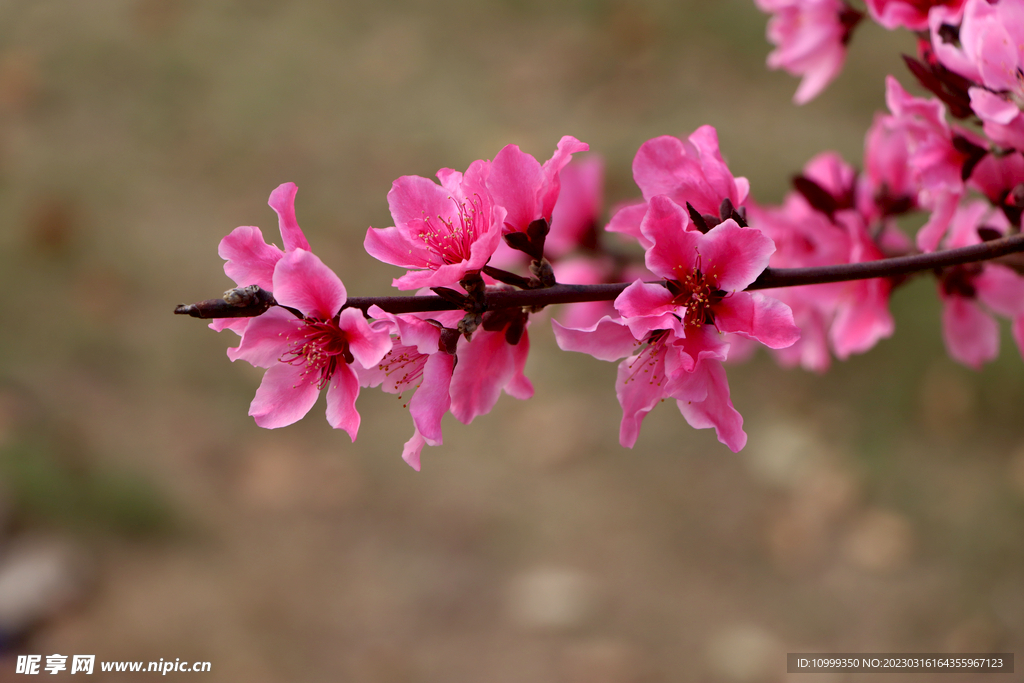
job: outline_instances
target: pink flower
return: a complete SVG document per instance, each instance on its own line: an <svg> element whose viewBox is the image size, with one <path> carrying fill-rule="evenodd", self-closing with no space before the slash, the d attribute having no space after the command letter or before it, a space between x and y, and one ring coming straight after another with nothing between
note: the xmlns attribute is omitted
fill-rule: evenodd
<svg viewBox="0 0 1024 683"><path fill-rule="evenodd" d="M796 76L802 76L802 80L793 99L796 104L804 104L818 95L841 71L846 55L846 45L854 28L863 16L841 0L754 0L761 10L772 14L767 27L767 38L777 47L768 55L767 62L770 69L783 69Z"/></svg>
<svg viewBox="0 0 1024 683"><path fill-rule="evenodd" d="M1008 94L1019 101L1024 92L1024 85L1019 75L1024 58L1024 9L1018 0L962 0L947 9L936 9L929 16L932 44L936 57L944 66L994 92Z"/></svg>
<svg viewBox="0 0 1024 683"><path fill-rule="evenodd" d="M520 322L514 322L490 331L485 316L485 326L474 333L471 341L459 339L457 352L458 360L451 380L451 414L463 424L470 424L477 416L489 413L496 403L502 391L518 399L525 400L533 396L533 385L523 373L529 351L529 340L525 313ZM516 324L521 325L519 332L521 336L512 344L509 339L509 327Z"/></svg>
<svg viewBox="0 0 1024 683"><path fill-rule="evenodd" d="M882 253L872 240L863 217L854 209L857 180L853 169L835 153L825 152L812 159L795 181L799 192L790 193L781 207L750 206L750 225L761 230L773 240L777 248L770 261L771 266L785 268L834 265L882 258ZM776 357L786 366L800 365L809 370L823 372L830 364L829 346L840 360L867 350L894 331L894 323L888 308L890 285L885 278L770 290L771 295L789 305L802 334L800 340L792 346L775 351ZM893 228L885 226L880 233L888 239Z"/></svg>
<svg viewBox="0 0 1024 683"><path fill-rule="evenodd" d="M606 361L631 356L619 366L616 390L623 413L619 443L629 448L635 443L643 418L661 400L674 397L685 419L696 428L714 427L720 441L736 452L746 443L742 420L732 405L722 361L726 360L729 347L719 332L733 333L777 348L793 344L799 336L789 308L776 300L742 291L765 269L775 245L756 229L741 228L730 218L707 231L688 230L688 212L666 196L656 196L651 199L640 230L650 246L646 258L648 269L665 279L664 285L634 281L614 302L620 318L605 317L589 328L574 329L553 323L560 348L588 353Z"/></svg>
<svg viewBox="0 0 1024 683"><path fill-rule="evenodd" d="M891 292L891 282L885 278L874 278L845 283L837 307L836 315L830 330L830 341L837 357L843 361L853 354L863 353L872 348L882 339L893 335L895 328L895 322L889 309L889 299ZM847 231L851 246L847 263L856 263L882 259L884 255L871 237L861 216L852 211L845 211L836 214L837 224ZM895 239L899 239L900 232L890 226L884 226L883 232L892 231Z"/></svg>
<svg viewBox="0 0 1024 683"><path fill-rule="evenodd" d="M925 30L928 26L929 10L934 7L947 7L955 10L963 5L964 0L866 0L869 12L874 20L886 28L891 30L902 27L915 31Z"/></svg>
<svg viewBox="0 0 1024 683"><path fill-rule="evenodd" d="M275 299L280 305L296 309L303 314L302 320L283 308L277 307L250 321L243 333L240 347L228 351L231 361L241 359L267 370L248 412L260 427L277 428L292 424L306 415L318 398L321 389L327 388L327 420L332 427L343 429L355 440L361 419L354 405L359 392L359 380L351 364L367 368L378 364L392 346L388 332L371 330L360 310L342 309L347 297L342 281L314 255L302 248L296 248L280 258L275 265L271 284Z"/></svg>
<svg viewBox="0 0 1024 683"><path fill-rule="evenodd" d="M649 140L640 147L633 161L633 178L641 190L645 203L625 206L615 213L606 230L628 234L638 239L646 249L650 243L641 231L641 224L647 208L646 203L656 196L664 195L685 209L689 203L698 214L707 214L717 222L723 200L728 199L733 207L741 207L749 194L749 183L746 178L733 176L720 153L717 133L714 127L706 125L699 128L684 141L671 136L663 136Z"/></svg>
<svg viewBox="0 0 1024 683"><path fill-rule="evenodd" d="M1002 147L1020 150L1024 150L1024 114L1014 102L983 88L977 87L972 87L968 90L972 109L982 121L984 131L991 140Z"/></svg>
<svg viewBox="0 0 1024 683"><path fill-rule="evenodd" d="M982 264L966 264L945 269L939 279L939 294L943 304L943 335L947 350L953 359L976 370L999 355L999 332L997 323L988 310L1012 319L1012 331L1019 348L1024 356L1024 278L1009 268L998 264L986 263ZM981 242L978 230L983 227L1005 235L1008 226L1003 215L992 212L989 204L978 200L962 207L955 214L946 245L950 249Z"/></svg>
<svg viewBox="0 0 1024 683"><path fill-rule="evenodd" d="M1024 155L1018 151L1004 155L988 154L977 164L970 178L970 184L985 195L994 204L1000 208L1013 226L1021 227L1021 213L1024 208Z"/></svg>
<svg viewBox="0 0 1024 683"><path fill-rule="evenodd" d="M770 258L770 266L784 268L822 266L847 262L850 252L850 242L848 233L836 225L826 214L811 207L803 195L794 192L787 195L784 205L777 207L761 207L755 204L749 205L750 224L772 239L777 249ZM790 367L798 364L808 370L823 372L828 369L831 360L828 343L828 331L843 294L845 283L830 283L810 286L785 288L765 291L771 296L787 304L792 310L795 324L801 329L800 339L791 346L775 350L773 354L783 366Z"/></svg>
<svg viewBox="0 0 1024 683"><path fill-rule="evenodd" d="M456 357L447 351L442 342L441 325L452 328L462 316L462 311L437 312L428 314L393 315L373 305L368 313L378 320L370 326L374 329L387 331L396 335L398 339L377 366L358 370L361 386L381 386L385 392L402 396L408 392L414 392L407 403L414 425L414 434L404 446L402 457L416 471L420 471L420 456L424 445L438 446L444 442L440 422L452 403L449 393ZM425 319L428 315L436 320Z"/></svg>
<svg viewBox="0 0 1024 683"><path fill-rule="evenodd" d="M587 353L601 360L614 360L629 356L618 365L616 393L623 411L620 427L620 445L631 449L637 440L643 419L658 403L667 398L674 398L684 418L694 428L714 428L719 440L734 452L741 450L747 441L742 428L742 417L733 407L722 362L726 359L729 347L708 325L694 330L683 339L669 330L653 330L638 341L623 320L606 317L588 328L572 330L553 321L556 340L563 350Z"/></svg>
<svg viewBox="0 0 1024 683"><path fill-rule="evenodd" d="M972 110L981 118L985 133L1000 146L1024 149L1024 117L1019 109L1024 102L1024 78L1020 75L1024 62L1024 7L1017 1L966 0L950 8L935 9L929 16L932 44L936 57L943 65L977 84L968 90Z"/></svg>
<svg viewBox="0 0 1024 683"><path fill-rule="evenodd" d="M310 247L295 217L294 202L298 187L290 182L279 186L271 193L268 204L277 213L284 251L272 244L267 244L259 228L254 226L240 226L223 238L218 248L218 254L225 260L224 271L240 287L255 285L271 292L274 267L285 253L300 248L309 251ZM250 319L244 318L222 318L209 323L214 330L231 329L240 335Z"/></svg>
<svg viewBox="0 0 1024 683"><path fill-rule="evenodd" d="M403 290L455 285L469 273L478 272L487 262L498 246L506 213L505 208L494 204L486 187L490 166L489 161L473 161L465 174L449 169L441 169L437 174L441 185L420 176L404 176L395 181L387 197L396 226L383 229L369 228L363 245L370 255L384 262L409 269L406 275L394 280L393 284Z"/></svg>
<svg viewBox="0 0 1024 683"><path fill-rule="evenodd" d="M545 253L549 259L558 259L579 248L592 249L597 248L597 223L603 207L603 163L599 156L590 156L566 165L561 174L561 189L551 214L550 230L545 243Z"/></svg>
<svg viewBox="0 0 1024 683"><path fill-rule="evenodd" d="M596 284L619 281L614 277L615 265L610 257L579 257L561 260L553 264L554 273L558 282L566 284ZM555 316L564 326L572 328L583 328L588 327L607 315L616 315L611 301L593 301L565 305Z"/></svg>
<svg viewBox="0 0 1024 683"><path fill-rule="evenodd" d="M877 117L867 137L866 153L869 187L875 196L916 194L916 203L932 212L928 221L917 233L917 247L923 251L933 251L943 236L964 189L961 175L966 155L954 147L953 133L945 120L945 106L936 98L923 99L909 95L892 76L887 78L886 100L892 115ZM957 131L958 136L972 138L964 131ZM873 145L883 145L890 149L876 150Z"/></svg>
<svg viewBox="0 0 1024 683"><path fill-rule="evenodd" d="M541 219L551 223L553 210L559 197L561 183L560 174L574 153L588 150L589 146L570 136L564 136L559 142L553 156L542 165L531 155L524 153L515 145L507 145L494 158L485 184L495 203L506 210L505 225L506 231L523 232L534 221Z"/></svg>
<svg viewBox="0 0 1024 683"><path fill-rule="evenodd" d="M759 341L772 348L782 348L793 344L799 337L790 309L776 300L762 295L743 291L767 266L775 247L772 240L756 229L739 227L731 218L704 233L686 229L689 220L686 212L666 197L654 197L642 226L643 233L652 244L645 257L649 271L667 280L665 286L637 281L632 284L616 299L615 306L637 338L653 329L672 329L682 338L692 328L711 324L721 332L733 332Z"/></svg>
<svg viewBox="0 0 1024 683"><path fill-rule="evenodd" d="M583 159L574 160L564 167L559 175L561 187L550 215L550 227L544 243L544 256L554 264L557 260L577 250L592 251L597 248L597 223L602 210L603 194L603 163L599 157L590 156ZM488 265L503 269L511 269L517 266L525 267L531 260L524 252L514 249L502 241Z"/></svg>

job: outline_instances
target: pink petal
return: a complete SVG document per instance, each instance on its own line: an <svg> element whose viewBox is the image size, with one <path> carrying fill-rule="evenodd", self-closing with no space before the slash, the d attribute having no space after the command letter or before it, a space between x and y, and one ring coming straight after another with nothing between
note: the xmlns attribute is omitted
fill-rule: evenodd
<svg viewBox="0 0 1024 683"><path fill-rule="evenodd" d="M719 288L726 291L742 291L750 284L767 268L771 256L775 251L775 244L770 238L755 228L741 228L733 220L729 219L714 227L700 239L699 248L701 259L701 268L704 273L714 277Z"/></svg>
<svg viewBox="0 0 1024 683"><path fill-rule="evenodd" d="M933 196L931 203L932 212L926 224L919 229L916 238L916 243L919 249L926 252L934 251L938 246L947 229L961 198L960 193L936 191Z"/></svg>
<svg viewBox="0 0 1024 683"><path fill-rule="evenodd" d="M273 210L279 215L279 226L282 237L284 248L286 252L296 249L310 250L309 244L297 222L295 214L294 203L297 187L294 183L289 182L281 185L271 193L268 203Z"/></svg>
<svg viewBox="0 0 1024 683"><path fill-rule="evenodd" d="M852 354L865 352L875 346L881 339L890 337L894 333L895 323L888 306L890 286L885 280L876 279L863 281L855 285L847 300L842 303L838 309L830 330L830 339L836 356L841 360L845 360Z"/></svg>
<svg viewBox="0 0 1024 683"><path fill-rule="evenodd" d="M394 181L393 185L387 196L390 209L398 229L410 229L421 224L424 217L435 218L439 215L449 220L456 207L451 189L443 187L430 179L418 176L403 176ZM409 238L416 238L413 233Z"/></svg>
<svg viewBox="0 0 1024 683"><path fill-rule="evenodd" d="M696 429L714 428L719 441L736 453L746 445L747 437L742 428L743 418L735 409L731 401L726 372L719 361L703 361L695 372L706 372L708 389L707 398L701 402L676 401L680 411L689 424Z"/></svg>
<svg viewBox="0 0 1024 683"><path fill-rule="evenodd" d="M552 157L543 164L544 185L538 197L542 217L552 222L554 206L560 195L560 172L570 161L574 153L589 151L589 145L578 140L572 136L566 135L561 138Z"/></svg>
<svg viewBox="0 0 1024 683"><path fill-rule="evenodd" d="M491 211L491 222L487 230L474 241L470 249L471 253L466 266L472 270L482 269L493 254L502 240L502 226L507 218L504 207L494 206Z"/></svg>
<svg viewBox="0 0 1024 683"><path fill-rule="evenodd" d="M532 397L534 393L532 382L525 376L524 372L530 346L528 331L524 331L519 343L511 348L512 360L514 367L514 374L504 389L507 394L519 400L526 400Z"/></svg>
<svg viewBox="0 0 1024 683"><path fill-rule="evenodd" d="M373 257L385 263L406 268L424 268L433 263L434 259L420 240L411 238L406 230L396 227L392 227L380 229L369 227L364 241L364 249Z"/></svg>
<svg viewBox="0 0 1024 683"><path fill-rule="evenodd" d="M454 357L445 352L436 352L429 356L423 369L423 379L409 403L410 413L418 433L432 445L439 445L442 441L441 420L451 405L450 388L454 367Z"/></svg>
<svg viewBox="0 0 1024 683"><path fill-rule="evenodd" d="M641 233L641 225L648 209L647 202L629 204L613 211L612 219L606 227L605 231L627 234L637 239L643 248L648 249L652 242Z"/></svg>
<svg viewBox="0 0 1024 683"><path fill-rule="evenodd" d="M647 213L641 225L641 232L653 245L646 251L646 266L654 273L663 278L681 280L691 273L696 263L702 236L697 230L687 230L690 223L687 211L665 196L656 196L650 200Z"/></svg>
<svg viewBox="0 0 1024 683"><path fill-rule="evenodd" d="M347 308L341 311L339 322L339 326L347 335L350 351L357 362L364 367L369 368L377 365L392 347L392 342L389 332L385 330L373 331L359 309Z"/></svg>
<svg viewBox="0 0 1024 683"><path fill-rule="evenodd" d="M944 339L948 353L954 360L977 370L986 362L993 360L998 356L999 344L999 335L998 326L994 319L978 307L974 301L960 296L943 296L944 307L942 316Z"/></svg>
<svg viewBox="0 0 1024 683"><path fill-rule="evenodd" d="M518 146L510 144L505 147L495 156L487 182L487 188L496 204L505 208L507 212L506 221L514 231L524 231L531 221L541 217L538 195L544 182L544 174L540 163L531 155L522 152Z"/></svg>
<svg viewBox="0 0 1024 683"><path fill-rule="evenodd" d="M743 177L734 177L725 162L720 152L720 147L716 129L710 125L702 125L686 138L699 152L699 158L704 178L714 192L716 196L722 199L727 197L738 207L744 203L749 192L749 181ZM717 214L717 206L713 212Z"/></svg>
<svg viewBox="0 0 1024 683"><path fill-rule="evenodd" d="M821 93L831 81L835 79L842 70L846 56L846 48L839 41L824 47L816 57L812 65L808 65L803 73L801 82L793 98L795 104L800 105L805 104Z"/></svg>
<svg viewBox="0 0 1024 683"><path fill-rule="evenodd" d="M708 386L705 372L693 372L698 366L698 360L692 355L684 350L681 344L669 344L665 348L665 372L669 380L663 388L663 395L686 401L704 401L707 396Z"/></svg>
<svg viewBox="0 0 1024 683"><path fill-rule="evenodd" d="M419 353L430 354L437 352L440 335L440 331L437 327L414 315L396 315L385 311L378 306L374 305L367 311L371 317L387 320L393 324L402 344L415 347Z"/></svg>
<svg viewBox="0 0 1024 683"><path fill-rule="evenodd" d="M986 264L981 274L974 278L973 283L976 289L978 298L987 306L998 314L1014 319L1024 313L1024 278L1012 269L996 264Z"/></svg>
<svg viewBox="0 0 1024 683"><path fill-rule="evenodd" d="M240 336L242 336L246 327L251 319L248 318L222 318L216 319L209 323L208 327L213 330L219 332L225 329L229 329Z"/></svg>
<svg viewBox="0 0 1024 683"><path fill-rule="evenodd" d="M359 393L359 381L356 374L348 364L340 364L331 379L327 391L327 407L326 414L328 423L335 429L342 429L348 433L352 442L356 440L360 423L360 417L355 406Z"/></svg>
<svg viewBox="0 0 1024 683"><path fill-rule="evenodd" d="M319 389L304 376L305 369L304 365L292 365L285 363L276 363L267 370L250 406L249 414L260 427L271 429L279 428L295 423L306 415L315 403L319 395Z"/></svg>
<svg viewBox="0 0 1024 683"><path fill-rule="evenodd" d="M257 285L266 290L271 291L274 267L284 253L277 247L266 243L259 228L252 226L242 226L235 229L221 240L217 253L226 261L224 265L225 273L240 286Z"/></svg>
<svg viewBox="0 0 1024 683"><path fill-rule="evenodd" d="M776 299L758 293L734 292L713 308L716 327L723 332L737 333L750 338L756 339L770 348L777 349L792 346L800 337L800 330L794 323L792 311L789 306Z"/></svg>
<svg viewBox="0 0 1024 683"><path fill-rule="evenodd" d="M1011 328L1012 334L1022 358L1024 358L1024 316L1019 316L1013 319Z"/></svg>
<svg viewBox="0 0 1024 683"><path fill-rule="evenodd" d="M300 249L285 254L275 268L273 287L274 296L279 304L297 309L305 315L322 320L329 320L337 314L348 297L343 282L319 258L310 252Z"/></svg>
<svg viewBox="0 0 1024 683"><path fill-rule="evenodd" d="M688 154L687 145L678 138L666 135L654 138L643 143L634 158L633 167L634 179L648 202L656 195L675 195L681 184L688 179L691 186L696 180L690 180L688 176L697 177L700 173L699 163ZM694 205L698 211L710 212L717 211L717 207L703 207Z"/></svg>
<svg viewBox="0 0 1024 683"><path fill-rule="evenodd" d="M625 359L618 366L616 385L616 394L623 412L623 416L620 425L620 443L623 447L632 448L635 444L644 418L665 396L664 390L667 382L664 365L664 347L653 349L649 347L639 355Z"/></svg>
<svg viewBox="0 0 1024 683"><path fill-rule="evenodd" d="M622 321L606 316L590 327L583 329L576 329L565 327L556 321L551 321L558 347L565 351L572 351L589 354L600 360L611 361L629 356L637 350L638 342Z"/></svg>
<svg viewBox="0 0 1024 683"><path fill-rule="evenodd" d="M972 110L982 119L1003 125L1011 123L1021 112L1017 105L981 87L970 87L969 93Z"/></svg>
<svg viewBox="0 0 1024 683"><path fill-rule="evenodd" d="M623 290L614 301L615 308L629 323L631 318L659 316L676 312L680 307L673 302L673 294L664 286L657 283L647 283L640 280L636 280ZM640 334L637 338L642 339L644 335Z"/></svg>
<svg viewBox="0 0 1024 683"><path fill-rule="evenodd" d="M403 460L416 471L419 472L421 468L421 453L426 441L419 431L415 430L413 435L404 445L402 456Z"/></svg>
<svg viewBox="0 0 1024 683"><path fill-rule="evenodd" d="M505 340L503 332L491 332L479 330L474 334L471 342L460 340L458 348L458 362L455 367L450 388L452 413L461 423L468 424L477 416L488 413L496 403L502 390L511 380L516 371L515 362L512 356L512 347Z"/></svg>
<svg viewBox="0 0 1024 683"><path fill-rule="evenodd" d="M301 336L302 323L292 314L280 308L272 308L262 315L251 319L244 331L238 348L228 348L227 355L233 361L242 359L256 367L269 368L275 365L291 346L291 338L298 340Z"/></svg>
<svg viewBox="0 0 1024 683"><path fill-rule="evenodd" d="M545 243L545 254L552 259L562 257L580 245L580 242L596 224L602 210L603 190L603 165L600 158L593 156L567 165L560 176L561 187L557 201L552 209L550 230Z"/></svg>

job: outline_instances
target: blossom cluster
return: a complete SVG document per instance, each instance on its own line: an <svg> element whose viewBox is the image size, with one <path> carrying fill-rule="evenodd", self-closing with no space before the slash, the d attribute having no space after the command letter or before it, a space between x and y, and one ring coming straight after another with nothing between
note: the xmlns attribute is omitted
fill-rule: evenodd
<svg viewBox="0 0 1024 683"><path fill-rule="evenodd" d="M524 373L530 347L529 328L543 306L491 306L492 298L509 291L549 290L564 284L622 284L615 297L569 304L551 321L559 347L619 363L614 387L622 410L620 444L633 447L646 414L670 397L691 427L714 429L719 441L735 452L745 447L744 421L732 402L724 366L765 345L781 364L823 373L832 361L867 351L895 331L888 300L901 279L884 277L750 291L767 270L847 265L980 243L1019 233L1024 205L1024 0L867 1L868 15L887 28L905 27L920 33L919 58L904 58L912 73L932 97L913 96L891 75L885 85L888 112L878 114L866 137L861 172L831 151L809 160L781 205L771 207L753 200L748 181L730 172L713 126L702 126L685 138L662 136L643 142L632 163L640 198L615 208L602 233L602 165L585 143L566 135L544 163L512 144L461 171L441 168L434 179L404 175L387 195L394 226L368 229L363 246L372 257L405 271L392 282L400 290L439 295L448 304L423 313L396 313L381 305L350 307L344 283L313 252L295 217L296 185L287 182L272 192L269 203L278 216L283 249L267 243L259 227L239 226L219 244L226 273L241 289L263 289L274 303L249 317L218 318L210 327L235 331L242 339L227 355L267 370L248 412L260 427L281 428L306 416L326 388L327 421L356 439L361 420L355 404L361 389L377 387L404 398L414 426L402 458L418 471L424 445L441 445L444 415L468 424L494 407L502 392L521 400L532 396L533 386ZM999 329L993 314L1011 318L1014 338L1024 354L1024 278L1018 264L988 261L935 270L947 348L954 359L975 369L998 354ZM819 94L844 64L847 43L864 15L841 0L754 0L771 14L767 36L777 46L768 63L804 77L795 98L800 104ZM896 220L915 210L926 215L913 237L900 230Z"/></svg>
<svg viewBox="0 0 1024 683"><path fill-rule="evenodd" d="M917 232L914 246L922 251L965 246L1020 231L1024 197L1024 0L867 0L868 15L887 29L907 28L919 35L919 58L903 57L915 78L933 97L911 96L892 75L886 81L887 114L878 114L864 141L864 172L858 175L836 155L824 154L811 161L794 183L796 190L781 207L752 211L752 222L774 238L780 251L771 265L782 265L790 257L832 260L846 248L843 241L860 241L864 259L908 252L894 219L912 210L928 211L928 219ZM974 369L998 356L999 334L993 313L1011 319L1014 338L1024 353L1024 280L1015 264L984 263L946 269L937 276L945 343L952 358ZM852 289L797 288L778 295L790 304L804 334L799 343L779 354L782 362L821 371L829 366L829 345L838 358L866 350L895 329L885 303L890 284L871 280ZM804 78L794 100L801 104L817 94L840 72L848 39L860 15L842 0L756 0L761 9L773 13L767 34L777 47L769 57L769 66L784 68Z"/></svg>

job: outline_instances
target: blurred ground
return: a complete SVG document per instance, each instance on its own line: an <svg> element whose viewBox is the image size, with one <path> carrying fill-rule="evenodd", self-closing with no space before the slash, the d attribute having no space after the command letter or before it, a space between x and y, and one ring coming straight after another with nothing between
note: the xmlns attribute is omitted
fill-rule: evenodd
<svg viewBox="0 0 1024 683"><path fill-rule="evenodd" d="M325 425L322 403L300 424L277 432L260 431L245 414L261 373L223 357L235 337L171 315L174 304L213 297L228 287L215 246L236 225L276 225L266 197L282 181L298 183L298 218L318 254L342 276L353 296L385 292L396 272L361 251L365 227L391 225L385 197L394 177L468 166L512 141L544 160L562 134L574 134L606 158L609 203L632 197L631 158L644 139L714 123L734 173L748 176L759 202L779 201L792 174L820 149L834 148L856 164L873 111L883 108L883 77L890 69L910 86L897 53L914 49L911 38L866 25L857 33L845 73L818 101L797 110L789 102L798 81L764 69L764 17L746 0L709 3L650 0L327 2L104 0L82 3L38 0L0 4L0 309L0 453L5 562L20 557L63 561L73 602L0 657L0 680L14 680L14 654L96 654L99 660L210 660L209 681L513 682L784 681L786 651L1024 651L1024 366L1007 334L1001 359L978 374L955 366L943 353L933 285L922 279L894 297L898 335L822 377L780 370L765 356L729 371L734 401L746 418L751 445L737 456L685 423L670 404L652 413L633 452L618 447L613 365L558 351L544 322L535 323L530 366L537 396L525 404L507 398L468 428L446 422L445 446L426 450L420 475L398 457L412 425L395 398L368 391L360 400L363 424L357 444Z"/></svg>

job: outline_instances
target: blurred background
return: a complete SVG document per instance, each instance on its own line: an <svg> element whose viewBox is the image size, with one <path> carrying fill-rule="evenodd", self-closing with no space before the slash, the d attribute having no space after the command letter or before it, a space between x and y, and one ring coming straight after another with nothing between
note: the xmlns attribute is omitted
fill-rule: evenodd
<svg viewBox="0 0 1024 683"><path fill-rule="evenodd" d="M537 395L526 403L503 397L493 413L466 427L447 419L444 447L426 448L418 475L399 458L412 423L394 396L364 391L359 442L328 428L321 402L302 423L275 432L258 429L246 413L262 372L224 356L237 337L170 314L175 304L217 296L230 285L216 252L218 241L237 225L256 225L278 240L267 196L282 181L298 183L297 216L313 247L355 295L385 294L399 270L372 260L361 248L366 228L392 225L385 197L395 177L465 166L514 142L543 161L563 134L573 134L605 158L608 204L635 197L631 158L645 139L714 123L733 173L748 176L758 202L780 202L792 175L816 152L832 148L859 165L864 132L884 102L883 77L890 72L912 87L898 54L915 50L912 36L862 24L841 77L817 101L798 109L790 101L798 80L765 70L765 19L749 0L388 1L9 0L0 6L0 545L0 678L13 681L16 654L95 654L98 660L210 660L209 681L519 682L781 681L787 652L1024 652L1024 365L1005 328L1001 359L975 374L944 354L934 282L922 277L893 296L897 335L821 376L779 369L765 354L729 370L734 403L745 416L750 445L733 455L708 431L691 430L670 402L651 413L634 450L619 448L613 364L557 351L546 320L533 325L528 371Z"/></svg>

